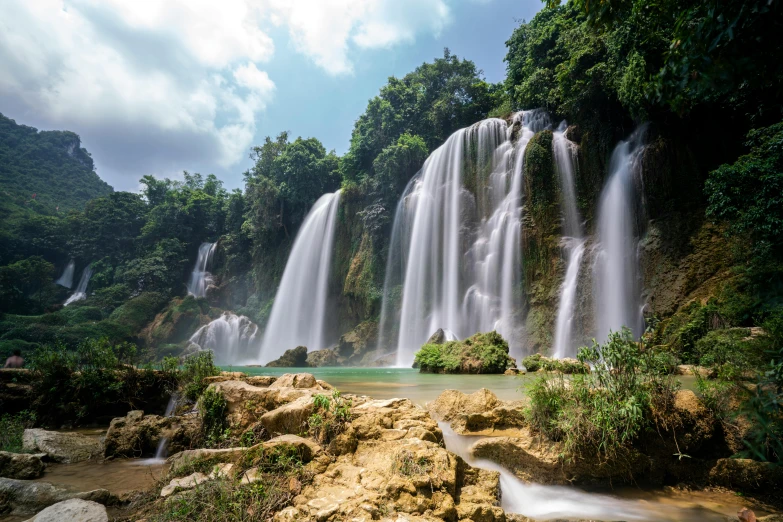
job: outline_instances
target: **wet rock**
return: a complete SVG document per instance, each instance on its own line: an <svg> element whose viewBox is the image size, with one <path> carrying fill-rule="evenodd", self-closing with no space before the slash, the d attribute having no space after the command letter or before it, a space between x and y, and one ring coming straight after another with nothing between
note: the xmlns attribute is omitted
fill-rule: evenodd
<svg viewBox="0 0 783 522"><path fill-rule="evenodd" d="M378 323L373 321L365 321L356 326L354 329L342 335L337 344L336 351L339 358L338 364L347 366L356 365L365 365L364 359L369 355L371 359L375 354L377 346Z"/></svg>
<svg viewBox="0 0 783 522"><path fill-rule="evenodd" d="M441 327L437 331L432 334L425 344L443 344L448 340L445 332Z"/></svg>
<svg viewBox="0 0 783 522"><path fill-rule="evenodd" d="M108 515L106 509L103 505L92 501L77 499L70 499L55 504L48 507L26 522L61 522L65 521L74 522L108 522Z"/></svg>
<svg viewBox="0 0 783 522"><path fill-rule="evenodd" d="M328 348L326 349L318 350L308 353L306 360L308 366L313 367L322 367L339 366L339 356L335 350Z"/></svg>
<svg viewBox="0 0 783 522"><path fill-rule="evenodd" d="M25 429L23 436L23 447L24 451L45 453L47 457L57 462L68 463L74 463L84 461L101 455L103 448L99 439L75 433L68 433L49 431L38 429Z"/></svg>
<svg viewBox="0 0 783 522"><path fill-rule="evenodd" d="M23 454L0 451L0 477L4 477L14 479L33 479L42 476L45 466L41 458L47 456L44 454Z"/></svg>
<svg viewBox="0 0 783 522"><path fill-rule="evenodd" d="M738 512L738 516L739 522L756 522L757 519L754 512L747 508L743 508Z"/></svg>
<svg viewBox="0 0 783 522"><path fill-rule="evenodd" d="M462 434L498 436L503 435L520 435L519 430L525 426L524 411L525 402L521 401L501 401L490 391L486 389L481 389L471 394L465 394L457 390L446 390L434 401L428 404L429 411L438 419L449 422L456 433Z"/></svg>
<svg viewBox="0 0 783 522"><path fill-rule="evenodd" d="M721 486L745 492L770 493L779 492L783 479L783 468L768 462L761 462L748 459L738 459L724 458L718 460L714 467L709 471L709 480L712 485Z"/></svg>
<svg viewBox="0 0 783 522"><path fill-rule="evenodd" d="M199 436L199 424L196 416L181 416L163 417L156 415L146 415L140 410L130 411L126 417L113 418L104 441L104 457L108 458L117 457L136 457L151 456L155 454L161 439L166 438L167 454L175 453L190 447Z"/></svg>
<svg viewBox="0 0 783 522"><path fill-rule="evenodd" d="M690 376L697 375L704 379L711 379L717 377L717 373L714 369L693 365L679 365L676 367L677 375L685 375Z"/></svg>
<svg viewBox="0 0 783 522"><path fill-rule="evenodd" d="M208 481L210 479L206 475L197 472L182 478L176 478L171 480L170 483L162 488L160 493L161 497L166 497L178 490L191 489L204 482Z"/></svg>
<svg viewBox="0 0 783 522"><path fill-rule="evenodd" d="M283 355L279 358L266 364L266 367L281 367L286 368L309 367L308 360L308 351L306 346L299 346L298 347L291 349L285 351Z"/></svg>
<svg viewBox="0 0 783 522"><path fill-rule="evenodd" d="M52 485L46 482L0 478L0 513L9 514L17 516L32 515L47 507L62 501L74 498L96 502L104 505L115 500L114 496L104 489L93 490L86 492L80 492Z"/></svg>

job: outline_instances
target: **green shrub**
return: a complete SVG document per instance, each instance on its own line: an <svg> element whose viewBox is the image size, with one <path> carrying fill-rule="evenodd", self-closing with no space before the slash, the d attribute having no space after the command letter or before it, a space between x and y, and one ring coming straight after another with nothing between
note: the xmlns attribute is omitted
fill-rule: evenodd
<svg viewBox="0 0 783 522"><path fill-rule="evenodd" d="M22 411L15 415L7 414L0 415L0 451L15 452L22 452L23 433L25 429L33 427L35 423L35 414L29 411Z"/></svg>
<svg viewBox="0 0 783 522"><path fill-rule="evenodd" d="M213 389L208 389L201 394L198 403L198 408L202 421L202 428L207 447L213 447L228 439L228 423L227 419L228 405L226 400L222 393Z"/></svg>
<svg viewBox="0 0 783 522"><path fill-rule="evenodd" d="M452 341L441 344L425 344L415 355L414 367L418 367L421 372L448 373L502 373L507 369L514 366L514 361L508 356L508 344L498 333L494 332L478 333L469 338L462 341Z"/></svg>
<svg viewBox="0 0 783 522"><path fill-rule="evenodd" d="M180 377L180 386L186 399L195 402L208 386L203 380L207 377L219 375L222 370L214 364L212 351L201 351L186 358L183 363L183 367Z"/></svg>
<svg viewBox="0 0 783 522"><path fill-rule="evenodd" d="M351 418L350 410L352 402L343 398L338 390L334 390L331 396L321 394L317 394L313 396L314 411L308 419L307 424L308 434L321 443L328 443L343 431Z"/></svg>
<svg viewBox="0 0 783 522"><path fill-rule="evenodd" d="M542 354L536 353L523 358L522 363L528 372L535 372L542 370L552 372L559 372L565 374L583 374L589 372L589 367L579 361L571 359L554 359L543 356Z"/></svg>
<svg viewBox="0 0 783 522"><path fill-rule="evenodd" d="M751 338L751 330L744 328L733 328L731 329L711 331L696 343L694 352L699 365L709 367L716 368L720 378L726 380L738 380L750 371L757 370L763 367L765 363L765 352L768 344L763 337Z"/></svg>
<svg viewBox="0 0 783 522"><path fill-rule="evenodd" d="M635 342L629 329L624 328L622 332L611 333L606 344L580 348L578 360L593 367L590 374L574 376L569 382L560 374L542 376L531 385L528 392L531 400L527 415L532 426L554 440L563 440L568 457L579 459L597 459L628 466L630 462L627 458L633 442L643 430L657 422L659 412L666 411L672 403L677 386L676 381L666 374L662 358L654 351L646 348L643 342Z"/></svg>

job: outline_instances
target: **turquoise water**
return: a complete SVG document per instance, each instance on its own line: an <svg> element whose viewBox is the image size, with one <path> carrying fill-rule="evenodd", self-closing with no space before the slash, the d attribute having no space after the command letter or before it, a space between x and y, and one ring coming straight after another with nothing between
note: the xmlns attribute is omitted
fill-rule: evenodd
<svg viewBox="0 0 783 522"><path fill-rule="evenodd" d="M251 375L264 375L277 376L287 373L307 372L312 374L318 379L326 381L342 392L367 395L377 399L404 397L422 405L437 398L443 390L456 389L466 393L471 393L481 388L486 388L492 391L502 400L517 400L524 396L526 386L536 378L536 374L515 376L497 375L459 375L423 374L414 369L398 368L351 368L335 367L313 368L274 368L242 366L238 367L223 367L224 370L245 372ZM693 388L693 377L680 377L683 387Z"/></svg>

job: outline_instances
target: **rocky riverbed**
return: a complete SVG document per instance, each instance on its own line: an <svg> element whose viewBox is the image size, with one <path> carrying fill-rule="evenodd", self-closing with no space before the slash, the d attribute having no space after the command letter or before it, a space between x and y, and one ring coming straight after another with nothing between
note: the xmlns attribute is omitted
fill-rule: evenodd
<svg viewBox="0 0 783 522"><path fill-rule="evenodd" d="M639 452L641 470L658 488L645 503L635 499L611 497L563 486L579 484L602 488L626 478L610 466L562 460L562 448L530 431L524 420L525 401L502 401L486 388L469 395L449 389L424 409L405 398L375 399L364 395L335 393L331 385L306 373L250 377L236 372L209 378L208 392L224 397L228 439L205 448L202 413L189 407L168 418L136 411L114 420L102 438L32 429L25 433L25 454L0 455L0 476L0 492L0 513L16 520L75 512L89 514L73 520L102 520L103 516L126 520L157 520L174 502L193 502L191 494L217 487L242 488L258 483L275 490L274 510L257 514L259 520L336 522L346 520L502 522L508 520L578 519L588 513L596 520L722 520L746 505L755 510L759 520L783 520L774 507L752 498L742 499L719 487L730 488L773 501L781 484L779 471L751 461L703 457L678 465L655 453ZM715 423L687 390L677 395L683 423L682 441L693 449L717 443ZM168 446L169 462L145 470L138 459L152 456L163 439ZM270 457L293 456L294 472L269 467ZM700 490L691 495L693 505L683 505L684 483ZM80 466L86 478L80 482L77 473L68 474L68 466ZM678 487L665 494L661 486L673 479ZM247 433L255 434L251 444L225 445L232 441L247 441ZM681 502L660 502L677 496ZM692 473L677 475L690 465Z"/></svg>

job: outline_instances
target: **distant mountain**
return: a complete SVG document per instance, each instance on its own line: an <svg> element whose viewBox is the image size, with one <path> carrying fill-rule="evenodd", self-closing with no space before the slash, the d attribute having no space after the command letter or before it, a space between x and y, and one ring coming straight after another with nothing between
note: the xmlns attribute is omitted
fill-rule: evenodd
<svg viewBox="0 0 783 522"><path fill-rule="evenodd" d="M95 174L92 157L81 145L79 135L69 131L39 131L32 127L18 124L0 113L0 212L7 214L28 210L47 215L63 214L72 209L81 209L91 199L111 193L114 189Z"/></svg>

